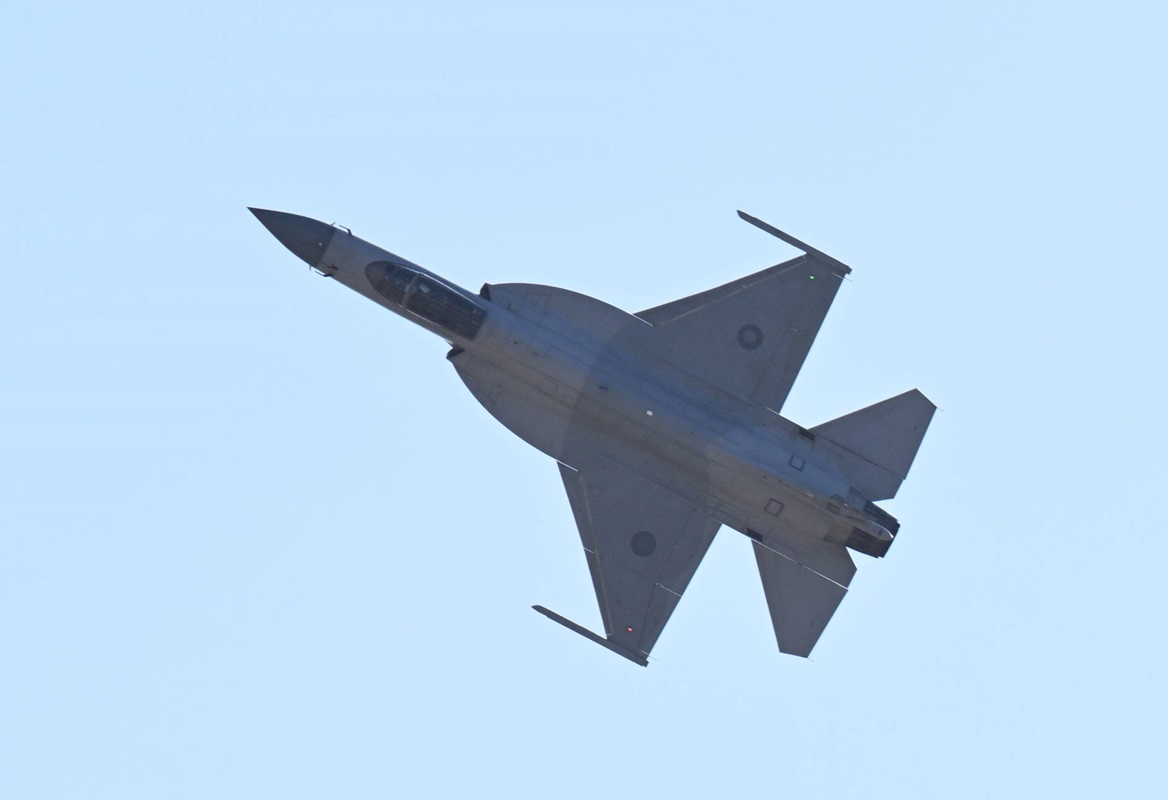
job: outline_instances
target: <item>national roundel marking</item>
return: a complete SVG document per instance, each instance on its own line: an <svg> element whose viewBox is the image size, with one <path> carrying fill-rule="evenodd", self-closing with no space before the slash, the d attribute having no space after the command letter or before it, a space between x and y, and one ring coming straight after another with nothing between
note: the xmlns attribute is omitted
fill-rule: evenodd
<svg viewBox="0 0 1168 800"><path fill-rule="evenodd" d="M648 531L639 531L631 537L630 544L632 551L638 556L647 557L653 554L656 548L657 543L654 535Z"/></svg>
<svg viewBox="0 0 1168 800"><path fill-rule="evenodd" d="M752 324L748 324L739 329L737 336L737 340L740 346L745 349L750 350L758 348L763 342L763 334L761 330L758 326Z"/></svg>

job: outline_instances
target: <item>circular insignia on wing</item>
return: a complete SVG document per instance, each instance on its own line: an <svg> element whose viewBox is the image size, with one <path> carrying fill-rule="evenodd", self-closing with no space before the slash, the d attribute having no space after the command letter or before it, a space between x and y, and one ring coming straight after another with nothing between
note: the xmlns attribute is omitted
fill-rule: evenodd
<svg viewBox="0 0 1168 800"><path fill-rule="evenodd" d="M652 555L656 548L657 543L654 535L647 531L640 531L631 536L630 545L632 550L637 556L646 557Z"/></svg>
<svg viewBox="0 0 1168 800"><path fill-rule="evenodd" d="M758 348L763 343L763 334L761 330L758 326L752 324L748 324L739 329L737 336L737 340L740 346L745 349L750 350Z"/></svg>

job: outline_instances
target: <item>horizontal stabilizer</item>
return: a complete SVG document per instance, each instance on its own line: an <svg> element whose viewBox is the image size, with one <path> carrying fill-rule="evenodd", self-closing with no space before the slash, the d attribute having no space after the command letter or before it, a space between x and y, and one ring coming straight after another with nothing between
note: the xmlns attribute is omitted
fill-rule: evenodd
<svg viewBox="0 0 1168 800"><path fill-rule="evenodd" d="M828 422L811 429L820 440L827 440L831 452L850 479L854 488L869 500L881 500L894 497L911 466L936 408L919 390L912 390Z"/></svg>
<svg viewBox="0 0 1168 800"><path fill-rule="evenodd" d="M855 567L843 546L821 543L798 554L800 560L787 556L756 541L753 546L777 642L781 652L802 657L809 655L845 595Z"/></svg>

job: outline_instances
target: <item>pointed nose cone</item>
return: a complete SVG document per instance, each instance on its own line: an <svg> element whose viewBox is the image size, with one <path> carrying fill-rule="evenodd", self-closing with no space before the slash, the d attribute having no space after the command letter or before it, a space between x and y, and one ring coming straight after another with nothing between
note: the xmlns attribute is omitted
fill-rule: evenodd
<svg viewBox="0 0 1168 800"><path fill-rule="evenodd" d="M253 208L249 208L255 217L287 248L298 257L313 267L319 265L336 229L332 226L307 217L277 211Z"/></svg>

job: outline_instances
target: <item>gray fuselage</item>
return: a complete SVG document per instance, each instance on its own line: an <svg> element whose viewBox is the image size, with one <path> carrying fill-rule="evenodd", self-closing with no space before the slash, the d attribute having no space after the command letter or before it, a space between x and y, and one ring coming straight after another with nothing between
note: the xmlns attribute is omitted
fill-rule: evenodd
<svg viewBox="0 0 1168 800"><path fill-rule="evenodd" d="M586 437L589 450L654 477L655 481L701 507L721 523L756 538L780 526L843 544L857 527L878 541L891 541L889 532L863 512L866 500L853 489L831 453L833 446L767 408L746 402L703 381L637 345L649 323L596 299L552 287L521 285L486 286L475 295L418 266L340 229L328 242L315 269L443 338L452 345L450 358L477 399L511 431L546 454L571 467L577 442Z"/></svg>

